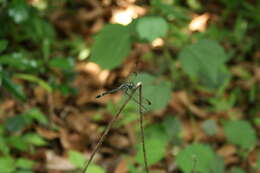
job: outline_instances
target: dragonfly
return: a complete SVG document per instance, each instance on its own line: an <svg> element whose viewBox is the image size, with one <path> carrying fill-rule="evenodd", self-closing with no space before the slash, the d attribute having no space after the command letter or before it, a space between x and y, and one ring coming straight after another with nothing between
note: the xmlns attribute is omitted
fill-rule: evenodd
<svg viewBox="0 0 260 173"><path fill-rule="evenodd" d="M109 94L113 94L119 91L123 91L123 93L129 97L130 95L129 91L133 90L135 86L135 83L133 82L126 82L120 85L120 86L116 88L102 93L96 96L96 98L100 98ZM135 96L132 97L132 101L133 101L140 106L146 111L148 111L147 107L146 107L142 104L138 103L140 102L135 97ZM152 104L150 100L142 96L142 99L145 100L146 104L146 105L150 105Z"/></svg>
<svg viewBox="0 0 260 173"><path fill-rule="evenodd" d="M119 91L123 91L128 97L120 108L116 115L113 118L109 123L105 130L101 136L91 155L89 159L85 165L81 173L87 173L87 170L96 153L102 144L105 138L112 127L113 124L119 116L120 114L131 99L136 103L139 105L140 123L141 135L141 139L143 151L144 162L146 173L149 173L147 159L146 152L144 135L143 118L143 109L146 110L148 109L142 104L143 99L149 105L153 104L147 99L142 96L142 84L143 83L139 82L136 84L133 82L126 82L124 83L123 83L118 87L112 90L104 92L96 96L97 99L107 95L115 93ZM138 99L134 97L133 97L137 90L138 90Z"/></svg>

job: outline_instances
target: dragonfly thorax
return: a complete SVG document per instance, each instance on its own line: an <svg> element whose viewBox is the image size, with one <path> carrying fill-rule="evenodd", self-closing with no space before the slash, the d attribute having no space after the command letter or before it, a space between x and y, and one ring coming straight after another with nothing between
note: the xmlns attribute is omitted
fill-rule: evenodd
<svg viewBox="0 0 260 173"><path fill-rule="evenodd" d="M125 82L127 83L123 83L120 87L124 89L125 90L130 90L134 88L135 86L136 85L132 82Z"/></svg>

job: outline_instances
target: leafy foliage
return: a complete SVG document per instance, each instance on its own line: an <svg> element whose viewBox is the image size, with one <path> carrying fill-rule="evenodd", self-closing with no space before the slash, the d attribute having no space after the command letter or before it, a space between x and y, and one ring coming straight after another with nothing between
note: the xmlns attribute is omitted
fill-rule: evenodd
<svg viewBox="0 0 260 173"><path fill-rule="evenodd" d="M136 25L136 31L140 39L143 40L150 42L151 42L157 38L166 36L168 28L168 25L164 18L159 17L155 16L157 17L148 16L148 17L139 18Z"/></svg>
<svg viewBox="0 0 260 173"><path fill-rule="evenodd" d="M204 131L205 129L206 134L211 135L215 135L217 132L217 125L215 121L216 120L206 120L203 124L203 126L202 124Z"/></svg>
<svg viewBox="0 0 260 173"><path fill-rule="evenodd" d="M165 153L165 149L168 143L174 140L175 140L175 142L179 139L178 137L180 134L181 125L178 119L174 118L173 116L169 115L163 122L151 125L146 127L145 131L146 147L147 151L148 165L152 165L160 161L164 157ZM139 143L137 146L137 148L136 161L142 165L144 164L143 161L143 156L142 145Z"/></svg>
<svg viewBox="0 0 260 173"><path fill-rule="evenodd" d="M151 165L161 160L163 157L165 153L165 149L167 142L167 137L162 128L160 124L156 124L152 126L146 128L145 134L146 138L146 144L148 161L148 165ZM142 165L144 165L143 163L143 159L142 146L143 145L139 144L137 150L136 161ZM155 149L156 147L156 151Z"/></svg>
<svg viewBox="0 0 260 173"><path fill-rule="evenodd" d="M37 109L35 108L32 109L20 115L17 115L6 120L5 128L10 131L13 132L21 130L26 127L32 124L34 120L35 121L43 124L47 124L48 122L48 121L45 115Z"/></svg>
<svg viewBox="0 0 260 173"><path fill-rule="evenodd" d="M13 173L34 173L34 166L45 167L48 161L41 163L37 158L47 150L52 150L71 162L77 169L81 169L86 157L70 148L80 148L83 152L97 140L93 136L98 135L100 131L118 109L117 95L106 96L108 100L115 96L115 100L109 102L105 99L93 100L98 88L103 86L107 91L119 83L129 73L136 59L139 63L134 71L143 71L135 78L130 80L136 82L142 81L143 87L143 95L152 102L145 116L145 132L148 161L151 170L162 169L161 165L167 160L167 165L177 164L177 171L199 173L242 173L260 169L260 155L255 161L254 156L259 154L257 149L259 120L259 52L259 21L260 1L224 0L204 3L200 0L188 0L184 2L177 0L156 0L136 2L127 7L126 3L98 1L94 6L92 1L52 1L0 0L0 123L0 172ZM121 159L131 160L126 165L120 162L117 168L123 167L132 173L142 173L143 155L140 143L135 143L134 133L139 117L135 101L127 105L122 117L116 125L118 129L112 132L134 143L136 150L136 155L128 155ZM132 22L125 26L118 24L106 24L123 5L126 13L132 15ZM120 152L126 154L127 147L112 153L109 140L104 142L106 147L100 154L100 162ZM231 165L227 162L223 163L223 158L216 155L216 151L220 151L225 160L236 157L238 161ZM93 163L88 172L103 173L106 171ZM223 153L226 146L234 146L229 144L237 145L235 153L229 154ZM100 108L104 103L108 105L106 109L92 115L92 110ZM103 69L109 69L109 71L103 71L87 61L93 61ZM195 22L199 27L195 30L190 27ZM217 138L223 131L226 138ZM201 112L206 112L205 117L201 117ZM100 29L96 36L92 37L98 29ZM206 140L210 145L201 143ZM82 139L88 141L86 146ZM48 140L43 137L51 136ZM186 98L181 93L186 93ZM223 126L218 125L223 121ZM170 170L171 166L164 169ZM154 44L159 40L160 44ZM29 160L33 158L37 161Z"/></svg>
<svg viewBox="0 0 260 173"><path fill-rule="evenodd" d="M242 169L237 167L233 167L230 172L231 173L244 173L246 172Z"/></svg>
<svg viewBox="0 0 260 173"><path fill-rule="evenodd" d="M235 121L229 121L224 124L224 131L227 138L230 142L239 146L244 149L249 149L253 148L256 144L256 140L257 140L255 131L250 124L246 121L242 120L237 120Z"/></svg>
<svg viewBox="0 0 260 173"><path fill-rule="evenodd" d="M179 58L183 68L186 73L192 78L200 79L204 84L210 88L217 88L223 85L223 84L228 77L229 77L227 71L223 71L224 64L227 60L227 56L224 51L222 47L216 42L212 40L201 40L196 43L190 46L185 47L180 53Z"/></svg>
<svg viewBox="0 0 260 173"><path fill-rule="evenodd" d="M142 82L143 88L143 96L148 99L152 102L152 105L149 106L149 109L154 110L159 110L165 108L165 107L170 99L171 97L170 93L171 91L171 83L168 82L168 81L157 79L153 76L146 73L141 73L132 80L135 82ZM158 88L160 89L158 92Z"/></svg>
<svg viewBox="0 0 260 173"><path fill-rule="evenodd" d="M100 65L101 67L111 69L117 66L122 63L123 59L127 56L130 51L131 42L130 38L130 34L128 28L117 24L112 24L105 27L104 27L100 33L96 36L95 41L92 48L92 56L91 60L96 63Z"/></svg>
<svg viewBox="0 0 260 173"><path fill-rule="evenodd" d="M217 157L213 150L208 146L204 144L192 144L187 147L178 154L176 160L177 165L180 167L183 172L188 173L189 173L194 169L195 172L201 173L205 173L212 172L221 173L223 170L223 161ZM197 163L193 166L193 162Z"/></svg>
<svg viewBox="0 0 260 173"><path fill-rule="evenodd" d="M86 161L85 157L80 153L76 151L69 151L69 154L68 152L70 162L74 164L76 167L81 168L85 165L84 164ZM91 164L88 170L90 172L101 173L105 173L105 171L100 167L94 164Z"/></svg>

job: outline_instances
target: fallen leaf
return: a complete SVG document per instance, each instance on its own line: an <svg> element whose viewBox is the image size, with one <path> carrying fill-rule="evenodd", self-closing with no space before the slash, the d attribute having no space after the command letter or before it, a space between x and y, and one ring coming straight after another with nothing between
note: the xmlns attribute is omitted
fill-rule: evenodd
<svg viewBox="0 0 260 173"><path fill-rule="evenodd" d="M123 159L124 160L121 160L115 169L114 173L127 173L128 171L128 169L127 160Z"/></svg>
<svg viewBox="0 0 260 173"><path fill-rule="evenodd" d="M76 168L68 159L57 155L52 151L46 151L46 169L55 170L66 171L70 171L76 169Z"/></svg>
<svg viewBox="0 0 260 173"><path fill-rule="evenodd" d="M38 134L47 139L50 140L54 139L59 137L59 133L42 127L36 127L36 130Z"/></svg>
<svg viewBox="0 0 260 173"><path fill-rule="evenodd" d="M223 146L219 149L218 149L217 153L224 158L230 157L230 156L234 155L237 151L236 147L234 145L230 144L227 144Z"/></svg>

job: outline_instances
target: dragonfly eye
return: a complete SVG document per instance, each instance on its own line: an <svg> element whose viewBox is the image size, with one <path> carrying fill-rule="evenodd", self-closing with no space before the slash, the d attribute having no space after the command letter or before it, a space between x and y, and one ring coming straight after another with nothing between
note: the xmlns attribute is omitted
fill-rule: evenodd
<svg viewBox="0 0 260 173"><path fill-rule="evenodd" d="M135 85L134 84L133 82L129 82L129 85L128 85L130 89L133 89Z"/></svg>

